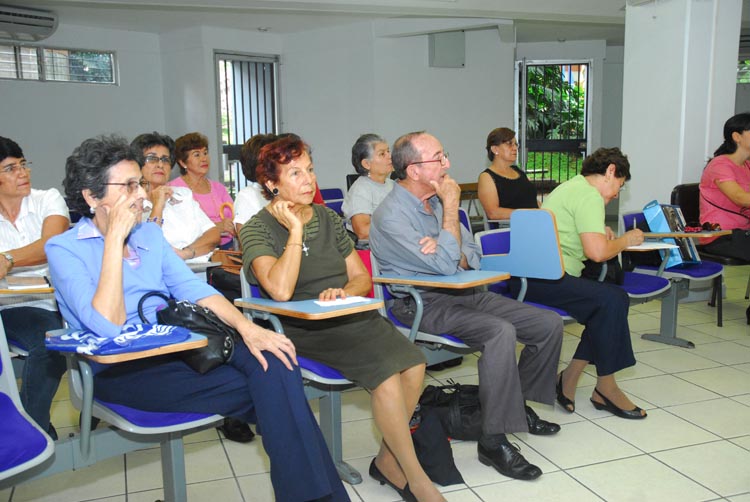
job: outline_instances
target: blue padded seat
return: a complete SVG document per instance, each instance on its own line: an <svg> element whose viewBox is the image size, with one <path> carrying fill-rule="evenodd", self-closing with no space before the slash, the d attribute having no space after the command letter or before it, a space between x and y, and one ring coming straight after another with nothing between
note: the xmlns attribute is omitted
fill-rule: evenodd
<svg viewBox="0 0 750 502"><path fill-rule="evenodd" d="M624 272L624 282L621 287L633 298L644 297L651 297L659 293L667 291L670 286L670 281L662 277L648 275L629 272Z"/></svg>
<svg viewBox="0 0 750 502"><path fill-rule="evenodd" d="M297 360L301 369L307 370L324 379L339 380L346 380L346 378L338 371L322 363L298 355Z"/></svg>
<svg viewBox="0 0 750 502"><path fill-rule="evenodd" d="M0 394L0 438L4 438L0 442L0 473L8 470L36 458L44 452L48 444L47 438L18 411L16 406L9 396L5 394Z"/></svg>

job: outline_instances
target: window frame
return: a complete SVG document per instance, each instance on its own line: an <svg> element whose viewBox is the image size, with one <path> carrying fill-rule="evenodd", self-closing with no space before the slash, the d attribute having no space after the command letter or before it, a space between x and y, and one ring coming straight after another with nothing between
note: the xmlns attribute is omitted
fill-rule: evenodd
<svg viewBox="0 0 750 502"><path fill-rule="evenodd" d="M0 81L31 82L48 82L68 84L86 84L119 86L120 82L119 67L118 63L119 59L116 51L54 46L21 44L13 43L0 43L0 46L11 47L13 50L16 78L0 76ZM45 58L45 51L66 51L69 53L79 53L84 52L108 55L111 61L112 81L103 82L68 79L52 79L47 77L49 73ZM37 78L32 78L24 77L25 70L22 61L22 49L33 48L36 55Z"/></svg>

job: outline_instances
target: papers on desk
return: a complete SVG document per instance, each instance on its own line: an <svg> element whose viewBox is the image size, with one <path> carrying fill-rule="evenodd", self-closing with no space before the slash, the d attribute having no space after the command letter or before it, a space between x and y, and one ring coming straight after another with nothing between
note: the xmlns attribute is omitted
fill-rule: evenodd
<svg viewBox="0 0 750 502"><path fill-rule="evenodd" d="M677 245L663 242L645 241L641 244L636 246L630 246L626 248L626 251L646 251L657 250L674 249L679 247Z"/></svg>
<svg viewBox="0 0 750 502"><path fill-rule="evenodd" d="M344 299L339 298L335 300L325 301L315 300L314 303L319 306L324 307L333 306L337 306L353 304L366 302L370 299L364 297L358 296L352 296Z"/></svg>

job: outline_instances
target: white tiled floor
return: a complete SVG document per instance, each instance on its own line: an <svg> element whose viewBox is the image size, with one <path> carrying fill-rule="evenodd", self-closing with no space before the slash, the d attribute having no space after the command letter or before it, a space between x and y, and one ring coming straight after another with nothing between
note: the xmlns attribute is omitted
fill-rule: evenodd
<svg viewBox="0 0 750 502"><path fill-rule="evenodd" d="M559 407L535 406L541 416L562 424L562 430L555 438L516 434L513 438L527 459L540 466L545 474L534 482L513 481L477 462L475 442L454 442L454 458L467 484L442 488L450 502L518 500L541 501L691 501L724 500L750 502L750 327L746 325L744 291L750 267L726 268L727 297L724 306L724 328L715 327L715 310L702 302L680 305L679 335L696 343L696 349L684 349L642 340L639 334L659 329L659 302L653 302L631 308L630 322L637 365L617 374L622 387L650 414L644 421L627 421L595 409L587 402L595 381L593 368L581 378L577 396L577 412L569 415ZM101 462L93 466L0 491L0 501L126 501L151 502L162 497L158 450L152 448ZM273 501L267 462L260 441L244 445L224 441L215 430L206 430L186 438L186 468L190 501ZM344 457L365 476L362 485L346 486L353 501L369 502L398 500L395 492L374 482L365 473L379 442L365 391L354 390L344 394L343 419ZM53 407L53 421L62 435L73 432L78 419L63 386ZM476 357L470 355L460 367L429 374L426 384L453 378L462 382L476 382ZM582 328L575 324L567 326L561 364L568 361L574 350Z"/></svg>

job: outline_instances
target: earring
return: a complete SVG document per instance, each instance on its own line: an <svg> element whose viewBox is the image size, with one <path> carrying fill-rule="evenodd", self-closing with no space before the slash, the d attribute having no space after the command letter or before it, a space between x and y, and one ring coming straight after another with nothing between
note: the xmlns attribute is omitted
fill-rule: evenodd
<svg viewBox="0 0 750 502"><path fill-rule="evenodd" d="M271 192L274 197L278 195L279 193L279 192L278 188L273 188L273 190Z"/></svg>
<svg viewBox="0 0 750 502"><path fill-rule="evenodd" d="M90 207L90 209L89 210L92 215L95 214L95 209L94 207Z"/></svg>

